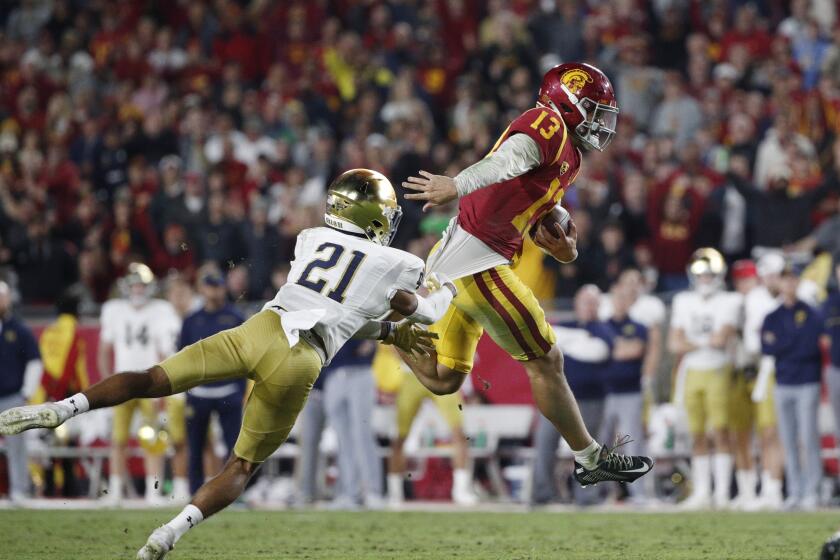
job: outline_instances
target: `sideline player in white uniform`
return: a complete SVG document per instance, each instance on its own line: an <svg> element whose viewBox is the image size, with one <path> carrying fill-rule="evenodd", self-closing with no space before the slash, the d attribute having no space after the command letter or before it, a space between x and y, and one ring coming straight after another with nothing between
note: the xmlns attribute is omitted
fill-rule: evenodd
<svg viewBox="0 0 840 560"><path fill-rule="evenodd" d="M723 257L715 249L704 248L696 251L689 262L688 273L693 288L679 293L674 299L669 340L669 350L677 356L682 356L675 386L675 400L684 404L693 441L692 460L692 494L681 505L687 509L708 508L711 504L711 470L714 478L714 504L716 508L728 507L733 461L728 438L729 409L728 405L731 388L732 346L735 341L740 315L740 296L724 290L726 267Z"/></svg>
<svg viewBox="0 0 840 560"><path fill-rule="evenodd" d="M155 276L145 264L131 263L128 268L128 273L118 282L123 297L106 302L101 311L98 365L103 379L117 372L138 371L146 369L175 353L175 345L181 322L171 304L165 300L153 298L155 287ZM117 502L122 499L126 467L126 448L134 415L139 410L143 415L145 424L157 429L157 401L133 399L113 408L113 416L109 484L107 500ZM145 457L146 486L145 499L153 504L161 501L162 457L147 451Z"/></svg>
<svg viewBox="0 0 840 560"><path fill-rule="evenodd" d="M401 213L392 184L378 172L358 168L341 174L329 187L325 219L327 226L305 230L299 234L288 282L263 309L240 326L219 333L183 349L174 356L145 371L114 376L60 403L10 409L0 414L0 434L11 434L37 427L56 427L73 416L94 408L113 406L137 397L159 397L186 390L206 382L249 377L255 384L245 408L242 427L231 457L221 473L201 487L181 513L165 525L155 530L136 556L139 560L162 559L187 530L236 500L255 471L286 439L321 369L350 337L373 338L395 345L408 353L430 351L434 335L414 326L413 322L431 324L443 316L456 291L452 283L440 278L440 286L425 298L414 293L423 283L424 262L414 255L388 247L397 227ZM394 311L409 319L397 324L376 319Z"/></svg>

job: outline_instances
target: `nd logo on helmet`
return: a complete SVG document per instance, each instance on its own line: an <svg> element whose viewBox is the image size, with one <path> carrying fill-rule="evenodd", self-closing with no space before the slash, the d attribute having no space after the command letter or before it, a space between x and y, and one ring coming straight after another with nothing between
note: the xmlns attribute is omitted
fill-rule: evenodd
<svg viewBox="0 0 840 560"><path fill-rule="evenodd" d="M562 74L560 80L569 90L573 95L578 95L579 93L587 83L592 83L593 80L589 73L581 69L572 69Z"/></svg>

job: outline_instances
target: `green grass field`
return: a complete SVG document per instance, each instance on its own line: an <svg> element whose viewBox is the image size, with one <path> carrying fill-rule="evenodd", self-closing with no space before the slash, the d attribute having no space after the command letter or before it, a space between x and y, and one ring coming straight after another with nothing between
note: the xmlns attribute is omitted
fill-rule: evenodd
<svg viewBox="0 0 840 560"><path fill-rule="evenodd" d="M665 559L766 559L816 560L822 541L840 525L840 515L829 513L799 514L566 513L382 512L373 513L229 511L211 519L187 534L169 556L172 560L203 559L442 559ZM1 559L80 559L85 560L131 558L153 528L170 517L174 511L50 511L0 510L0 555Z"/></svg>

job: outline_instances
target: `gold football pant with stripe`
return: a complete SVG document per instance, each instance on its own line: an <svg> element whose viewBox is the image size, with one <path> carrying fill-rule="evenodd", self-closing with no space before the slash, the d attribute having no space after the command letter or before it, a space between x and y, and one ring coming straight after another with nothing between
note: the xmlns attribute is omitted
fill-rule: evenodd
<svg viewBox="0 0 840 560"><path fill-rule="evenodd" d="M295 422L322 367L321 357L309 344L302 340L291 349L281 325L280 317L272 311L265 310L255 315L239 326L219 333L186 347L160 364L170 381L174 392L182 392L203 383L247 377L255 382L245 407L242 427L233 451L236 456L253 463L262 463L284 442Z"/></svg>
<svg viewBox="0 0 840 560"><path fill-rule="evenodd" d="M556 338L553 330L545 318L545 314L533 293L506 264L455 281L458 293L443 318L429 329L439 335L437 345L438 361L450 368L468 374L472 368L474 356L479 339L485 330L498 345L518 361L532 360L548 353L554 345Z"/></svg>

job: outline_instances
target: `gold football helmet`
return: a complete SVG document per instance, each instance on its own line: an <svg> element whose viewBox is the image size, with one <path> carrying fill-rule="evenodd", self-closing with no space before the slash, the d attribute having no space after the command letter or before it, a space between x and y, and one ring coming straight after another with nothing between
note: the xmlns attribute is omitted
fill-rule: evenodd
<svg viewBox="0 0 840 560"><path fill-rule="evenodd" d="M700 248L693 253L688 265L687 270L688 275L691 286L701 292L710 293L723 288L725 284L725 278L727 270L727 266L723 257L720 252L713 248Z"/></svg>
<svg viewBox="0 0 840 560"><path fill-rule="evenodd" d="M335 179L328 189L325 218L326 225L347 233L364 235L371 241L384 246L390 245L397 230L402 214L402 208L398 205L395 191L389 180L379 172L367 169L353 169L345 172Z"/></svg>
<svg viewBox="0 0 840 560"><path fill-rule="evenodd" d="M155 276L151 269L146 265L142 263L133 262L128 265L127 273L118 282L119 288L123 295L135 304L140 304L149 299L154 295L156 289Z"/></svg>

